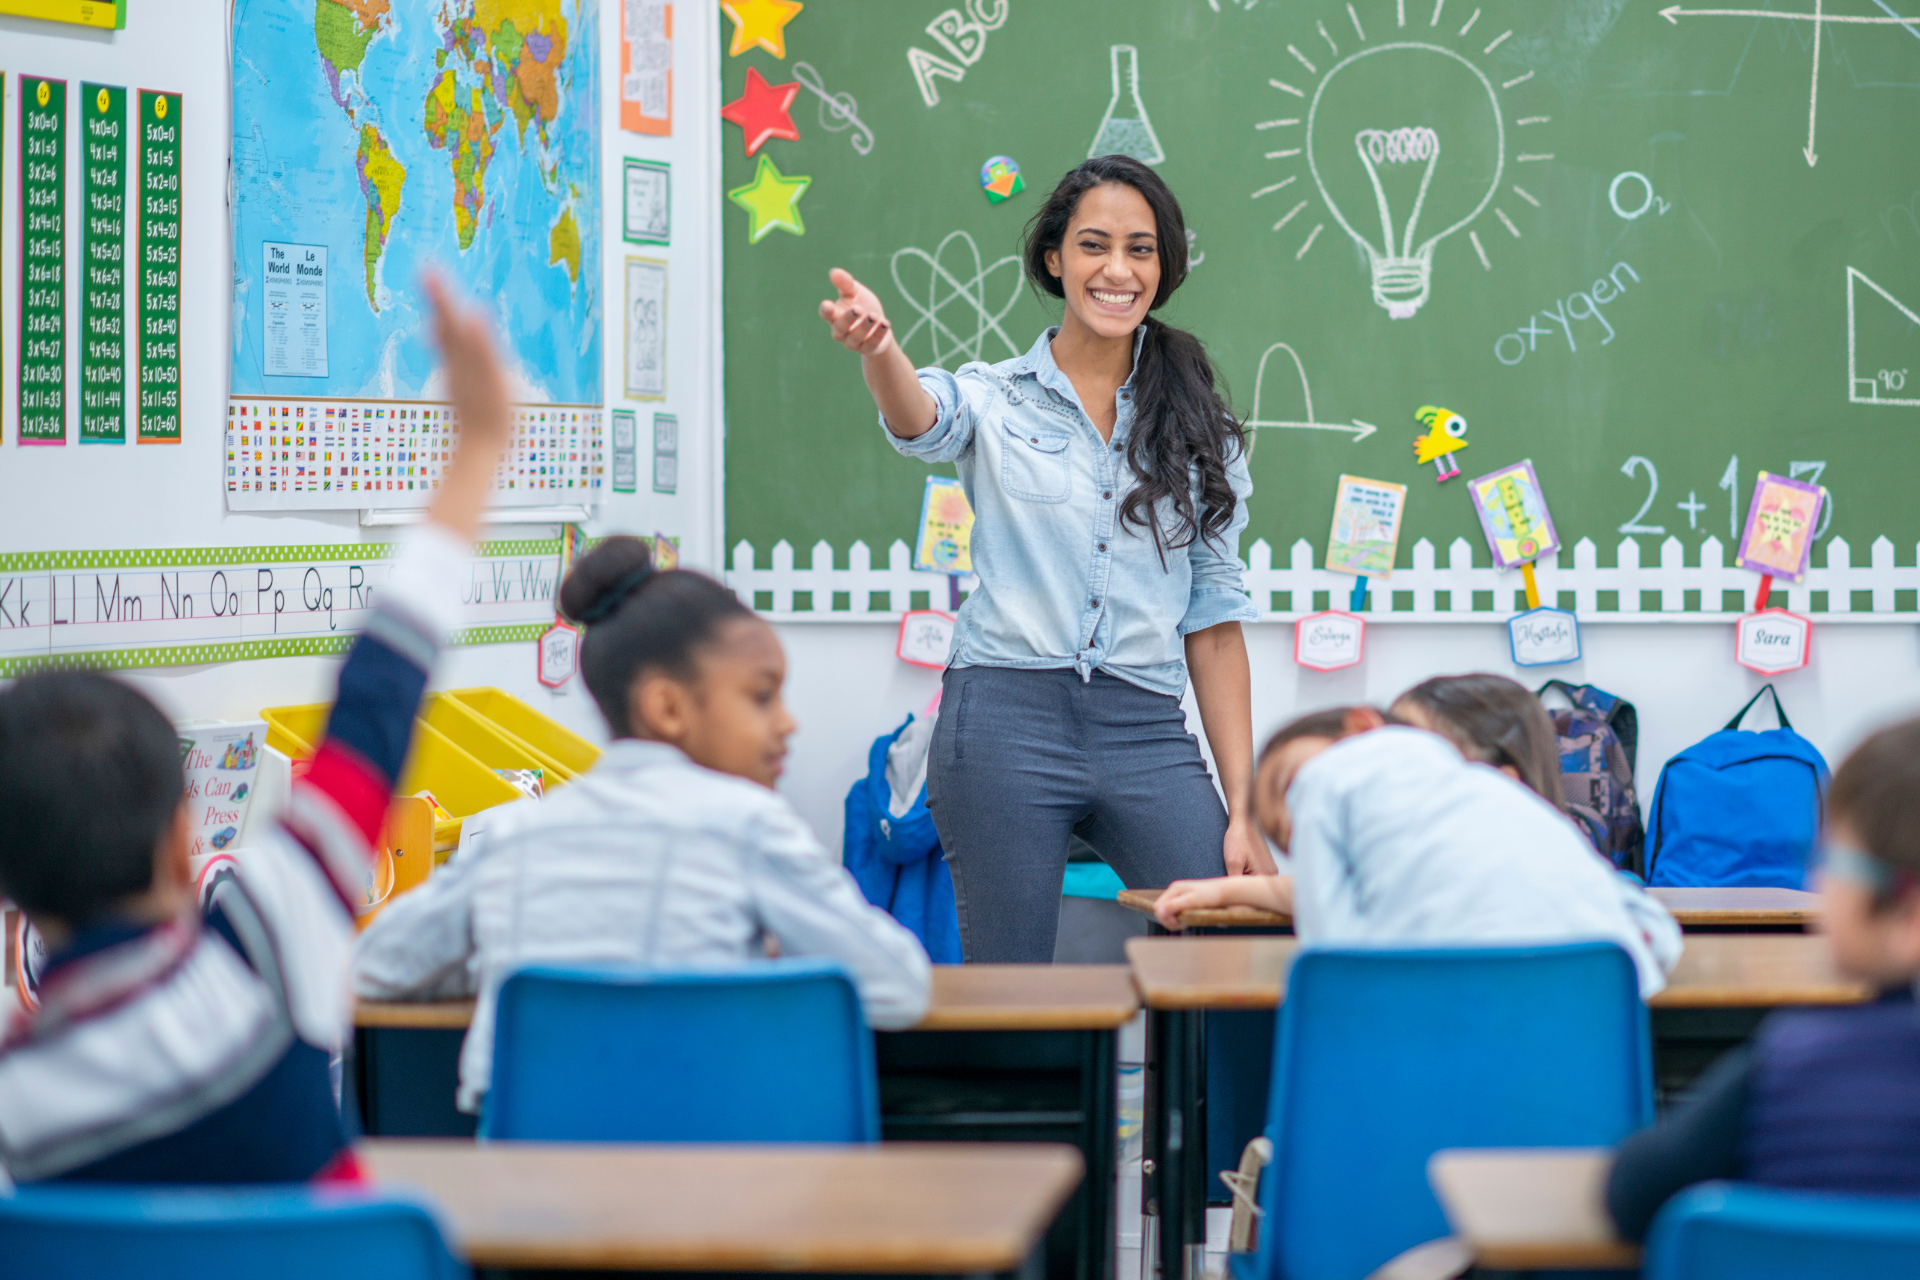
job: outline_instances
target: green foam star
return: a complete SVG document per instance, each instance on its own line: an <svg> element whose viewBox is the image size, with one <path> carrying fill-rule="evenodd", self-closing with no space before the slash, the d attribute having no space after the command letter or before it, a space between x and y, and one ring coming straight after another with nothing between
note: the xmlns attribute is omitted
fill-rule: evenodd
<svg viewBox="0 0 1920 1280"><path fill-rule="evenodd" d="M767 155L762 154L759 158L754 181L727 193L730 200L748 211L750 217L749 238L755 244L776 229L784 229L796 235L804 235L805 229L797 203L810 185L811 178L807 176L783 176Z"/></svg>

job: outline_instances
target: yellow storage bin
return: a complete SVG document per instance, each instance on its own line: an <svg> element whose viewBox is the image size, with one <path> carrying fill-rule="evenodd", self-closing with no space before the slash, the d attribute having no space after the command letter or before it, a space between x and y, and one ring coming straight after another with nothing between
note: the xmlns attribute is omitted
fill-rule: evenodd
<svg viewBox="0 0 1920 1280"><path fill-rule="evenodd" d="M589 741L512 695L492 686L448 690L444 697L457 701L536 754L549 758L570 777L586 772L599 759L600 749Z"/></svg>
<svg viewBox="0 0 1920 1280"><path fill-rule="evenodd" d="M435 850L448 850L458 843L463 818L522 797L521 793L482 762L430 724L415 721L413 743L395 793L408 796L427 789L453 817L434 823ZM262 715L269 725L268 744L296 758L310 758L323 733L331 704L310 704L262 709Z"/></svg>
<svg viewBox="0 0 1920 1280"><path fill-rule="evenodd" d="M420 718L491 769L540 769L547 787L561 785L573 778L573 773L551 757L501 729L460 701L445 694L428 694L423 701Z"/></svg>

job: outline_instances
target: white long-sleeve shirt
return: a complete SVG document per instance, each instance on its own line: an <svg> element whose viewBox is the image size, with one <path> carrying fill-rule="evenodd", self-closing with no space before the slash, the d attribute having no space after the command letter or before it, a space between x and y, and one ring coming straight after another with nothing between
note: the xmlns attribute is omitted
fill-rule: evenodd
<svg viewBox="0 0 1920 1280"><path fill-rule="evenodd" d="M1669 912L1600 859L1570 821L1530 790L1488 765L1468 762L1443 738L1414 728L1386 727L1343 739L1302 766L1289 789L1295 930L1303 944L1472 945L1613 940L1629 953L1636 966L1643 998L1660 991L1680 949L1680 933Z"/></svg>
<svg viewBox="0 0 1920 1280"><path fill-rule="evenodd" d="M354 991L367 998L439 998L478 993L477 1009L462 1050L458 1104L475 1112L490 1085L495 1000L501 982L513 969L530 964L700 967L741 965L764 955L764 936L776 939L782 956L831 958L847 968L870 1024L884 1029L911 1025L923 1016L930 994L930 961L914 935L865 900L847 872L829 857L786 799L749 781L696 766L671 745L627 739L612 744L592 770L540 801L517 804L494 813L483 842L450 860L422 886L394 900L355 945Z"/></svg>

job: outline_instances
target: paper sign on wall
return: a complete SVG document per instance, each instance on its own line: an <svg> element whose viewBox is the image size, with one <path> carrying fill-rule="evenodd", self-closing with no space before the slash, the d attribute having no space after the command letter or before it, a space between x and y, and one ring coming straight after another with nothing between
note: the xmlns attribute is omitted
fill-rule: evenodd
<svg viewBox="0 0 1920 1280"><path fill-rule="evenodd" d="M1323 673L1358 664L1363 657L1365 621L1352 614L1336 610L1317 613L1300 619L1295 628L1295 660L1298 665Z"/></svg>
<svg viewBox="0 0 1920 1280"><path fill-rule="evenodd" d="M1552 607L1541 607L1527 610L1509 619L1510 646L1513 663L1523 666L1548 665L1575 661L1582 655L1577 620L1573 613Z"/></svg>
<svg viewBox="0 0 1920 1280"><path fill-rule="evenodd" d="M646 135L670 136L671 123L672 5L651 0L621 0L620 120L622 129Z"/></svg>
<svg viewBox="0 0 1920 1280"><path fill-rule="evenodd" d="M631 400L659 400L665 398L665 365L667 286L667 263L659 260L628 258L626 264L625 395Z"/></svg>
<svg viewBox="0 0 1920 1280"><path fill-rule="evenodd" d="M1741 617L1736 628L1736 661L1741 665L1762 674L1773 675L1806 667L1809 661L1811 620L1781 609L1770 609Z"/></svg>
<svg viewBox="0 0 1920 1280"><path fill-rule="evenodd" d="M922 508L915 545L914 568L949 574L971 573L970 538L975 517L960 481L951 477L928 476L925 483Z"/></svg>
<svg viewBox="0 0 1920 1280"><path fill-rule="evenodd" d="M1812 541L1826 493L1824 487L1762 471L1758 477L1749 507L1747 521L1736 559L1737 566L1771 577L1798 583L1804 576L1809 565Z"/></svg>
<svg viewBox="0 0 1920 1280"><path fill-rule="evenodd" d="M245 825L267 732L263 721L239 723L187 723L178 728L191 833L190 856L200 856L234 846Z"/></svg>
<svg viewBox="0 0 1920 1280"><path fill-rule="evenodd" d="M537 680L546 688L558 688L573 676L577 670L580 635L579 630L567 623L556 622L542 634L539 641Z"/></svg>
<svg viewBox="0 0 1920 1280"><path fill-rule="evenodd" d="M951 647L955 622L954 615L934 610L921 610L907 613L902 618L896 652L901 660L913 665L937 669L945 667Z"/></svg>
<svg viewBox="0 0 1920 1280"><path fill-rule="evenodd" d="M1557 550L1560 545L1531 460L1525 460L1472 480L1469 491L1497 568L1514 568Z"/></svg>
<svg viewBox="0 0 1920 1280"><path fill-rule="evenodd" d="M1345 475L1339 477L1326 561L1327 570L1375 578L1391 577L1407 491L1404 485Z"/></svg>

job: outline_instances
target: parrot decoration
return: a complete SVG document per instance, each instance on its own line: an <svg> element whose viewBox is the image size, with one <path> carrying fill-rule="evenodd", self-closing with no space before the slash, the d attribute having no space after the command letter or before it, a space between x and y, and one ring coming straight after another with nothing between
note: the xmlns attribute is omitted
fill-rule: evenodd
<svg viewBox="0 0 1920 1280"><path fill-rule="evenodd" d="M1468 447L1466 419L1457 413L1440 407L1428 405L1420 407L1415 414L1416 420L1428 428L1426 433L1416 438L1414 446L1417 463L1435 462L1438 483L1462 474L1451 454Z"/></svg>

